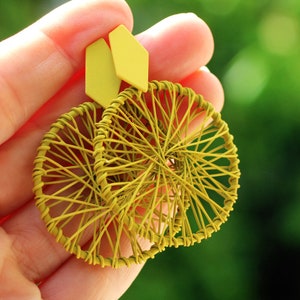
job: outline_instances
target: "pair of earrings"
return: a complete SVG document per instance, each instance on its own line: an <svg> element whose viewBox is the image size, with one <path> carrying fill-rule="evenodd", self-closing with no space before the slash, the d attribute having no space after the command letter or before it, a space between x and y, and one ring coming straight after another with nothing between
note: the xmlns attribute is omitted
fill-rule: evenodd
<svg viewBox="0 0 300 300"><path fill-rule="evenodd" d="M86 92L94 101L84 103L61 116L44 136L35 158L33 175L36 204L48 229L69 252L91 264L116 267L143 262L169 247L190 246L211 236L227 219L237 198L238 182L240 174L236 146L225 122L209 103L191 89L166 81L148 81L148 54L125 27L121 25L109 34L110 48L104 39L100 39L86 49ZM120 84L122 80L132 85L119 93Z"/></svg>

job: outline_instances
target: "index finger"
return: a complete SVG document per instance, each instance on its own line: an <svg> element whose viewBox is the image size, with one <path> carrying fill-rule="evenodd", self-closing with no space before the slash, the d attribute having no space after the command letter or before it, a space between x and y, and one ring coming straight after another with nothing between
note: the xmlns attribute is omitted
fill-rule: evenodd
<svg viewBox="0 0 300 300"><path fill-rule="evenodd" d="M32 114L59 90L82 66L84 61L84 50L86 46L100 37L104 37L119 24L123 24L131 30L133 21L131 11L125 1L119 0L89 0L85 1L71 1L53 11L37 22L14 36L0 43L0 91L0 117L1 123L0 144L13 135L16 130L29 119Z"/></svg>

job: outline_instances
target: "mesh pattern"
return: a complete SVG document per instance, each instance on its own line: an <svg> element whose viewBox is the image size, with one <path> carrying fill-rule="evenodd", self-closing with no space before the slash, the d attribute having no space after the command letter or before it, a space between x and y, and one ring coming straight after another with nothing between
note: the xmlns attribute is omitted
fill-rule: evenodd
<svg viewBox="0 0 300 300"><path fill-rule="evenodd" d="M91 264L118 267L144 261L170 246L189 246L208 237L226 221L237 197L239 175L237 151L227 125L209 103L190 89L165 81L160 82L154 81L149 83L148 92L144 93L131 87L120 93L107 109L103 110L98 104L87 102L63 115L52 125L50 130L44 137L37 153L33 175L36 203L48 229L67 250Z"/></svg>

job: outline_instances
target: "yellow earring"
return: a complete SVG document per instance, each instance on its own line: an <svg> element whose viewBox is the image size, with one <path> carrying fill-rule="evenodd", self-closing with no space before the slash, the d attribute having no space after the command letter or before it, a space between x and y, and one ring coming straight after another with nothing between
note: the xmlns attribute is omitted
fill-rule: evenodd
<svg viewBox="0 0 300 300"><path fill-rule="evenodd" d="M237 148L225 122L209 103L191 89L166 81L148 81L148 53L122 24L109 34L110 48L103 38L86 48L86 93L95 101L84 103L61 116L45 135L38 150L33 174L36 203L48 229L67 250L91 264L117 267L145 261L168 247L189 246L208 237L226 221L237 197L239 175ZM128 82L130 87L119 93L121 80Z"/></svg>

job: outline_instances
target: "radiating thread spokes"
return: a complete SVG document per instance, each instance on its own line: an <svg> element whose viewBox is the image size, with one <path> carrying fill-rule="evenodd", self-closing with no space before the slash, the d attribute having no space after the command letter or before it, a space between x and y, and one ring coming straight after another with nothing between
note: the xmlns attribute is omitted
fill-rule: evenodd
<svg viewBox="0 0 300 300"><path fill-rule="evenodd" d="M115 203L114 208L118 209L123 208L126 212L125 222L150 241L168 246L190 245L207 237L214 231L218 230L220 226L227 218L237 197L238 180L239 176L237 152L226 124L214 110L200 95L196 95L191 89L184 88L177 84L155 81L150 83L148 93L142 93L133 88L128 89L121 93L117 99L113 101L111 107L104 112L102 120L98 123L98 129L95 141L95 170L100 186L105 192L104 201ZM123 169L122 191L129 191L120 196L120 191L112 187L111 183L107 180L117 169L120 176ZM131 154L121 162L112 158L118 156L120 147L124 151ZM132 176L126 177L129 172Z"/></svg>
<svg viewBox="0 0 300 300"><path fill-rule="evenodd" d="M67 250L90 263L116 267L143 262L168 246L189 246L208 237L226 221L237 197L239 173L237 151L227 125L209 103L190 89L168 82L149 82L148 93L143 93L133 88L125 89L104 112L98 104L87 102L73 109L59 118L44 137L36 157L33 178L37 205L48 229Z"/></svg>
<svg viewBox="0 0 300 300"><path fill-rule="evenodd" d="M158 252L164 250L138 237L137 233L129 229L122 219L122 211L116 213L102 198L101 190L96 180L93 169L94 160L93 153L93 140L95 132L95 125L101 118L103 109L96 104L87 102L63 115L53 124L50 130L44 137L35 160L34 176L34 191L36 195L36 203L41 212L43 218L49 231L56 236L57 241L63 244L66 250L85 260L89 263L117 267L134 263L139 263L153 256ZM117 175L113 179L121 181Z"/></svg>

